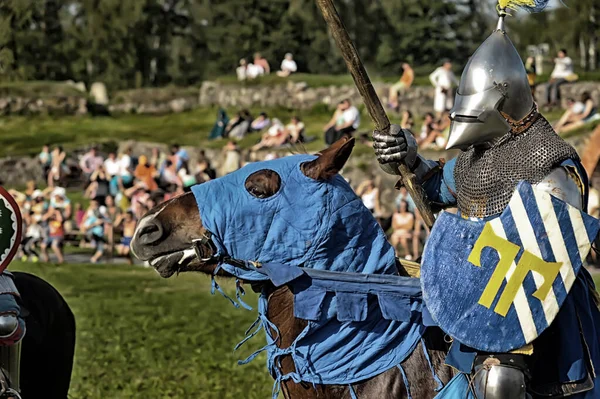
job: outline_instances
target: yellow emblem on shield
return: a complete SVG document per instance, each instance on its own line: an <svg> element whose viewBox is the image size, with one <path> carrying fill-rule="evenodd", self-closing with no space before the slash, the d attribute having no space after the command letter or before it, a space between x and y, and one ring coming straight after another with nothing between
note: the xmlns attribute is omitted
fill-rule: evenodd
<svg viewBox="0 0 600 399"><path fill-rule="evenodd" d="M497 235L490 224L486 223L469 256L468 261L477 267L481 267L481 255L484 248L488 247L498 252L499 260L491 277L478 302L481 305L489 309L501 288L503 281L507 278L507 283L494 310L498 314L505 317L519 290L529 272L535 272L542 276L544 281L532 295L541 301L545 300L549 293L555 280L559 274L562 263L558 262L547 262L524 249L519 261L515 266L515 261L521 247Z"/></svg>

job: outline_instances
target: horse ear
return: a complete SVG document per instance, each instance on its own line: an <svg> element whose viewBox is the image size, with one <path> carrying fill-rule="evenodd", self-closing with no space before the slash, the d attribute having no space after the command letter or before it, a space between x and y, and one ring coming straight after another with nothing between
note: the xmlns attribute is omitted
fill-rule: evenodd
<svg viewBox="0 0 600 399"><path fill-rule="evenodd" d="M353 138L343 137L328 148L318 153L318 158L312 161L302 164L302 170L305 175L319 181L330 179L341 170L349 158L355 144L355 139Z"/></svg>

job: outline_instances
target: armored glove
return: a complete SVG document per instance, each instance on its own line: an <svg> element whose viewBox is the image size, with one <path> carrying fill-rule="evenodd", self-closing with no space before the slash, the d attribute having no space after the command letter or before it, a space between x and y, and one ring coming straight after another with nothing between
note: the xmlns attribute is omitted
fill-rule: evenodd
<svg viewBox="0 0 600 399"><path fill-rule="evenodd" d="M381 167L386 173L399 175L398 164L404 162L408 167L412 169L417 158L417 144L412 134L407 130L402 129L399 125L391 125L389 134L383 134L377 130L373 132L373 145L379 163Z"/></svg>

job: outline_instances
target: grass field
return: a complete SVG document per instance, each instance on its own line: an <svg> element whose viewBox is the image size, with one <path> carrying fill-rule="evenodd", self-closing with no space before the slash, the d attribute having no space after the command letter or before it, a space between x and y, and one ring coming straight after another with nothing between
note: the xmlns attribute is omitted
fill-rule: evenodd
<svg viewBox="0 0 600 399"><path fill-rule="evenodd" d="M34 117L14 116L0 118L0 156L37 155L43 144L62 145L68 150L77 149L94 144L108 144L114 148L122 140L133 140L172 144L176 143L204 148L221 148L227 143L224 139L209 141L208 136L216 120L217 108L200 108L189 112L159 116L143 115L123 115L112 117L68 116L55 117L49 116L38 116ZM275 117L287 124L293 115L299 115L305 124L307 136L313 136L316 140L306 145L306 151L316 151L325 147L323 139L323 126L330 120L332 111L323 106L311 110L297 111L283 108L271 109L250 109L254 116L265 110L271 118ZM241 148L248 148L260 141L260 132L247 135L239 144ZM362 121L360 132L373 130L373 126L364 108L360 106ZM392 123L400 123L401 115L389 113ZM554 112L546 115L549 120L557 120L560 116L560 112ZM369 151L368 147L358 145L353 154ZM422 120L420 115L416 115L416 131L420 130ZM235 116L236 109L227 109L229 117ZM572 134L582 133L578 131Z"/></svg>
<svg viewBox="0 0 600 399"><path fill-rule="evenodd" d="M49 281L62 293L74 312L77 323L77 346L75 364L70 394L70 398L200 398L204 399L239 398L266 398L270 396L273 381L266 371L266 358L263 354L248 365L238 366L236 362L264 345L264 336L260 334L234 354L232 349L243 337L244 332L255 319L256 312L233 308L228 301L218 295L210 296L210 281L206 276L184 274L166 281L148 268L100 265L66 265L58 267L50 265L13 262L9 269L31 272ZM247 302L254 306L257 297L249 292ZM234 285L222 284L230 293Z"/></svg>
<svg viewBox="0 0 600 399"><path fill-rule="evenodd" d="M14 116L0 118L0 156L33 155L38 153L44 143L63 145L68 150L85 147L94 144L110 144L114 146L120 141L127 140L147 141L170 144L176 143L204 148L222 148L227 140L208 141L208 135L216 120L217 108L200 108L189 112L159 116L141 115L124 115L112 117L70 116L53 117L49 116L38 116L34 117ZM306 126L306 134L317 139L306 146L307 150L314 151L324 148L322 127L329 121L332 112L323 107L319 107L312 110L298 111L283 108L271 109L250 109L254 116L265 110L271 118L277 117L286 125L294 114L300 115ZM252 133L239 142L242 148L247 148L260 141L260 133ZM368 131L372 129L372 125L363 108L361 131ZM390 115L392 122L399 123L400 115ZM236 109L227 109L228 115L234 117Z"/></svg>

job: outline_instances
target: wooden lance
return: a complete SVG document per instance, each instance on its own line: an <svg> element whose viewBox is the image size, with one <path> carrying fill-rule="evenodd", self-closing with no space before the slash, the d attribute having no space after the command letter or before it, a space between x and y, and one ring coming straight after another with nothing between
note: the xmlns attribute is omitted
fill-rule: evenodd
<svg viewBox="0 0 600 399"><path fill-rule="evenodd" d="M379 99L355 47L334 5L332 0L316 0L324 18L329 27L333 37L341 51L342 55L360 93L370 116L374 123L377 130L384 134L390 134L390 122ZM416 177L405 163L399 163L399 169L401 182L407 189L427 226L433 226L435 219L423 189L416 181Z"/></svg>

